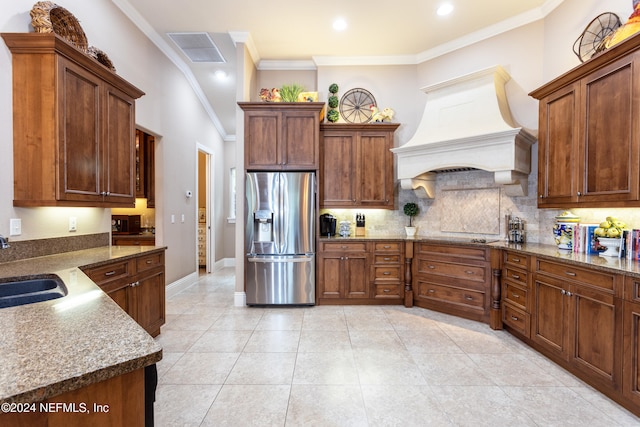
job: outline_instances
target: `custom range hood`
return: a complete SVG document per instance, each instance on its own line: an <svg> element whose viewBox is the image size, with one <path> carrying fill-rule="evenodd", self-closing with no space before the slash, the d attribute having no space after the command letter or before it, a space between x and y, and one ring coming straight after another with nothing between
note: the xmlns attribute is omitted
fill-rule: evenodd
<svg viewBox="0 0 640 427"><path fill-rule="evenodd" d="M423 117L414 136L404 145L390 150L397 155L397 173L402 189L413 189L420 198L433 198L435 194L435 176L436 172L478 169L494 172L495 182L504 186L506 194L512 196L526 196L528 176L531 168L531 147L537 139L525 129L517 125L511 116L505 93L505 85L511 78L501 66L496 66L421 89L428 96Z"/></svg>

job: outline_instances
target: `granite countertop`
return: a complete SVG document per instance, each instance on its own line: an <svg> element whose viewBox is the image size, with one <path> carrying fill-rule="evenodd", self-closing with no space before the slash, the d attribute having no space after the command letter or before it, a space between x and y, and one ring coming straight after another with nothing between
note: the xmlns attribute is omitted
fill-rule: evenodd
<svg viewBox="0 0 640 427"><path fill-rule="evenodd" d="M575 253L567 250L560 250L556 246L536 243L515 244L496 238L485 238L486 242L474 242L472 238L460 238L444 236L424 236L408 237L404 235L382 235L368 234L364 236L332 237L321 236L319 240L323 242L332 241L350 241L395 240L459 245L468 246L480 246L512 250L531 255L541 256L551 259L560 260L578 266L586 266L604 271L618 274L622 273L640 278L640 261L621 258Z"/></svg>
<svg viewBox="0 0 640 427"><path fill-rule="evenodd" d="M4 263L0 263L0 281L12 277L50 273L57 274L64 282L68 290L68 295L61 298L38 303L0 309L0 358L2 365L0 372L0 402L35 402L139 369L157 362L162 359L162 349L151 336L128 315L105 293L81 271L79 267L98 266L112 260L130 258L142 253L164 250L164 247L116 246L90 249Z"/></svg>

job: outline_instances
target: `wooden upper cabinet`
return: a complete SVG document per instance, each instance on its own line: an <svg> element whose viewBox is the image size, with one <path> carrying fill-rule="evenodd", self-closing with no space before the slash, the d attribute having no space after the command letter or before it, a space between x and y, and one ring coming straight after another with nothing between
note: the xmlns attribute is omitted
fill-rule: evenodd
<svg viewBox="0 0 640 427"><path fill-rule="evenodd" d="M55 34L19 33L2 33L3 37L12 54L13 83L14 185L14 206L68 206L131 207L135 202L135 100L143 95L141 91Z"/></svg>
<svg viewBox="0 0 640 427"><path fill-rule="evenodd" d="M244 112L245 168L249 170L317 170L319 163L319 126L324 103L319 102L309 103L255 103L241 102L237 103Z"/></svg>
<svg viewBox="0 0 640 427"><path fill-rule="evenodd" d="M394 188L393 155L390 150L394 145L394 133L399 123L374 123L370 124L321 124L320 208L351 208L356 207L394 209Z"/></svg>
<svg viewBox="0 0 640 427"><path fill-rule="evenodd" d="M637 118L640 112L640 37L633 37L586 62L531 93L533 97L540 100L539 117L539 193L538 206L542 208L589 207L613 207L640 206L640 124Z"/></svg>

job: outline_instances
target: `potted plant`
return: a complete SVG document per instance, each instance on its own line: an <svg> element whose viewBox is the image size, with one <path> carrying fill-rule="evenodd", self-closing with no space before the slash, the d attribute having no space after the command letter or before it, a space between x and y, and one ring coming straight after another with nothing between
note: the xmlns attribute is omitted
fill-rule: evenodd
<svg viewBox="0 0 640 427"><path fill-rule="evenodd" d="M419 210L418 205L413 202L409 202L404 205L403 210L405 215L409 216L409 226L405 226L405 230L408 237L413 237L416 233L416 227L412 225L412 219L418 214Z"/></svg>

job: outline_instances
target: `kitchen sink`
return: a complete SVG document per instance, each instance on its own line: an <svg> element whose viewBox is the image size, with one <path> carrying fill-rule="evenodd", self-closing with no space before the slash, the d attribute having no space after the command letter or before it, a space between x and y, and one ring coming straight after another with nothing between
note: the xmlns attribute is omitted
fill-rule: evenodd
<svg viewBox="0 0 640 427"><path fill-rule="evenodd" d="M63 282L57 275L51 274L45 275L29 276L5 279L5 281L0 281L0 308L10 307L40 302L63 297L67 295L68 292Z"/></svg>

